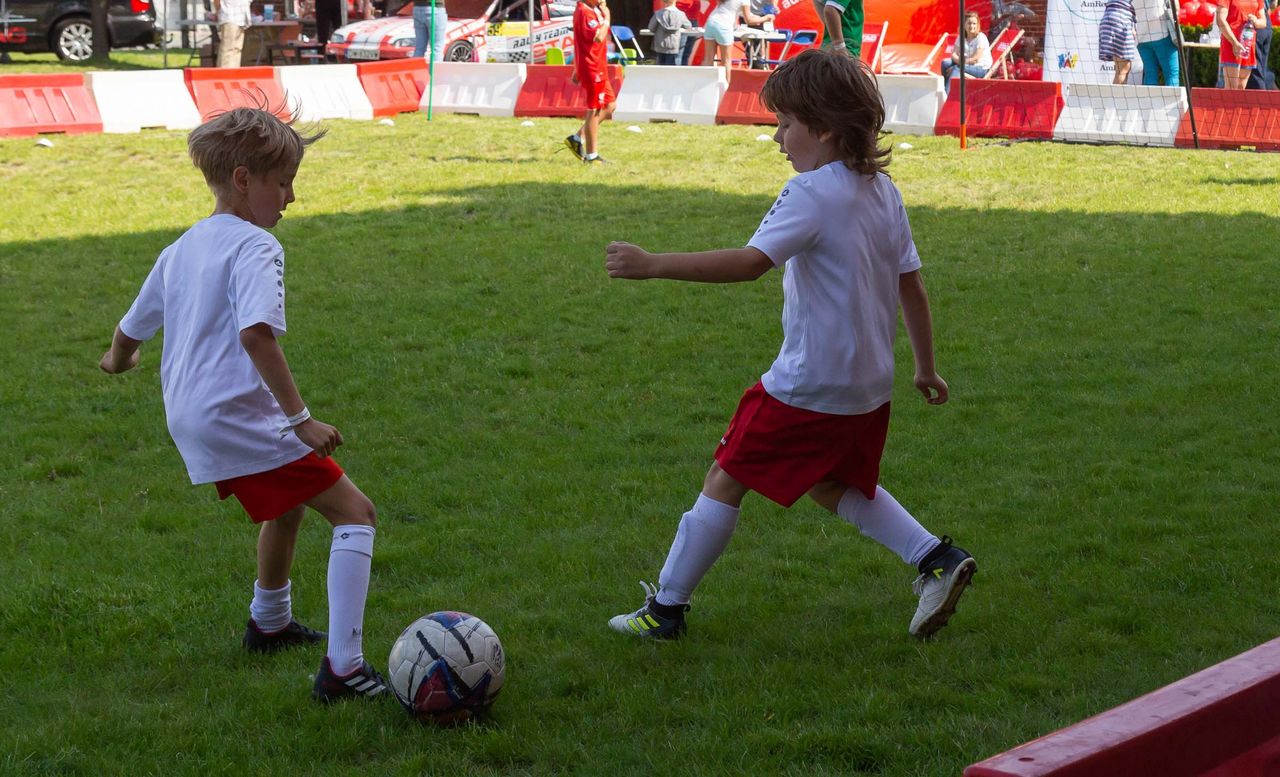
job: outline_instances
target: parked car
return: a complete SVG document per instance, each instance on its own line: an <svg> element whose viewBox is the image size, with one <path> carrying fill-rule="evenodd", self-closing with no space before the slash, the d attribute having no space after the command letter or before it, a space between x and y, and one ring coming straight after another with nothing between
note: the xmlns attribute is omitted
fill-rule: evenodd
<svg viewBox="0 0 1280 777"><path fill-rule="evenodd" d="M449 21L443 58L448 61L529 61L529 45L528 0L448 0L447 7ZM412 13L413 6L410 2L392 16L353 22L335 31L326 47L327 54L341 61L360 61L407 58L413 54L415 40ZM556 46L568 53L572 51L572 18L574 3L570 0L536 0L539 9L538 18L533 24L533 53L535 62L545 61L547 47Z"/></svg>
<svg viewBox="0 0 1280 777"><path fill-rule="evenodd" d="M19 52L54 52L62 61L81 62L93 57L93 41L89 0L0 0L0 51ZM110 47L117 48L154 44L161 38L151 0L109 0L107 21Z"/></svg>

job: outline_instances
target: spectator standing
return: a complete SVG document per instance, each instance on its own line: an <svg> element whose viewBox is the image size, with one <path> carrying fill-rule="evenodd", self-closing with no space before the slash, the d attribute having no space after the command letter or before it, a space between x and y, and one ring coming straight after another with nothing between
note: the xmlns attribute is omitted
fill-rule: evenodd
<svg viewBox="0 0 1280 777"><path fill-rule="evenodd" d="M692 25L687 15L676 6L676 0L664 0L664 7L654 13L647 27L654 36L652 47L659 65L677 65L682 46L682 30L691 29Z"/></svg>
<svg viewBox="0 0 1280 777"><path fill-rule="evenodd" d="M962 43L955 48L950 59L942 61L941 72L945 82L945 88L949 93L950 79L959 78L961 67L967 75L979 78L985 78L993 63L991 48L988 38L981 30L980 16L975 12L967 12Z"/></svg>
<svg viewBox="0 0 1280 777"><path fill-rule="evenodd" d="M741 16L749 24L761 24L774 18L772 14L758 16L749 9L748 0L720 0L708 18L704 28L704 49L703 66L712 66L717 57L725 68L726 80L731 76L732 55L734 40L734 31Z"/></svg>
<svg viewBox="0 0 1280 777"><path fill-rule="evenodd" d="M218 68L240 67L246 30L251 26L250 0L214 0L213 11L218 26L219 44L217 62Z"/></svg>
<svg viewBox="0 0 1280 777"><path fill-rule="evenodd" d="M743 43L745 56L751 69L766 69L766 64L768 43L762 36L758 38L744 39ZM752 13L761 18L768 16L776 17L780 10L769 0L750 0L750 6ZM757 24L752 24L747 26L766 32L773 32L773 22L767 21Z"/></svg>
<svg viewBox="0 0 1280 777"><path fill-rule="evenodd" d="M1172 29L1173 19L1167 0L1134 0L1136 23L1135 37L1137 44L1137 50L1143 65L1143 85L1151 86L1163 84L1167 86L1180 86L1180 68L1177 50Z"/></svg>
<svg viewBox="0 0 1280 777"><path fill-rule="evenodd" d="M1133 61L1137 58L1136 35L1136 15L1133 2L1129 0L1107 0L1099 28L1099 56L1101 60L1114 62L1115 68L1113 84L1126 84Z"/></svg>
<svg viewBox="0 0 1280 777"><path fill-rule="evenodd" d="M1273 35L1273 26L1271 20L1272 8L1276 5L1276 0L1264 0L1264 20L1267 26L1258 28L1256 35L1255 48L1255 65L1247 80L1246 89L1275 89L1275 77L1269 66L1270 51Z"/></svg>
<svg viewBox="0 0 1280 777"><path fill-rule="evenodd" d="M342 4L346 0L315 0L315 16L318 42L325 44L329 41L333 31L342 25Z"/></svg>
<svg viewBox="0 0 1280 777"><path fill-rule="evenodd" d="M842 46L854 57L860 57L864 23L863 0L824 0L815 0L819 17L822 19L825 31L824 47L828 46L838 48Z"/></svg>
<svg viewBox="0 0 1280 777"><path fill-rule="evenodd" d="M448 22L448 16L444 0L413 0L413 17L415 36L414 58L423 57L429 47L431 61L441 61L445 47Z"/></svg>
<svg viewBox="0 0 1280 777"><path fill-rule="evenodd" d="M1243 89L1256 63L1256 52L1255 41L1257 30L1266 26L1265 10L1262 0L1227 0L1217 9L1216 24L1221 33L1220 52L1220 61L1223 67L1224 88L1229 89Z"/></svg>

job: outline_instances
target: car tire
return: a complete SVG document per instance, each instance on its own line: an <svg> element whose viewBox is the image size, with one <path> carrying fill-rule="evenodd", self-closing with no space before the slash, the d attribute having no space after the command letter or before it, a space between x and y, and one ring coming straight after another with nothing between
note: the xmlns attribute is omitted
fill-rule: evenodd
<svg viewBox="0 0 1280 777"><path fill-rule="evenodd" d="M86 17L71 17L62 20L55 26L51 38L51 48L61 60L71 62L85 62L93 56L93 36L91 20Z"/></svg>
<svg viewBox="0 0 1280 777"><path fill-rule="evenodd" d="M460 40L454 42L447 47L444 57L444 61L455 62L474 62L475 48L472 42L468 40Z"/></svg>

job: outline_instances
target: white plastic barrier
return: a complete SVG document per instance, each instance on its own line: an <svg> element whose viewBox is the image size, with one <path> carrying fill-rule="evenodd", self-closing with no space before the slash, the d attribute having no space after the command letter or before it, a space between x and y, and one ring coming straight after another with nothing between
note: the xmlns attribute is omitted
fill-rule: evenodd
<svg viewBox="0 0 1280 777"><path fill-rule="evenodd" d="M645 66L627 67L618 96L614 119L618 121L639 122L658 120L668 120L691 124L714 124L720 101L728 87L723 70L717 67Z"/></svg>
<svg viewBox="0 0 1280 777"><path fill-rule="evenodd" d="M90 72L85 75L86 84L96 101L105 133L137 133L143 128L162 127L169 129L189 129L200 125L200 116L193 99L184 82L182 70L154 70L150 71Z"/></svg>
<svg viewBox="0 0 1280 777"><path fill-rule="evenodd" d="M420 103L420 111L426 111L430 100L433 112L473 114L483 116L514 116L515 103L527 77L526 65L521 63L490 63L438 62L434 64L433 85L430 90L425 85Z"/></svg>
<svg viewBox="0 0 1280 777"><path fill-rule="evenodd" d="M925 135L933 135L937 118L946 99L941 75L904 75L884 74L877 77L886 113L884 129L895 133Z"/></svg>
<svg viewBox="0 0 1280 777"><path fill-rule="evenodd" d="M1189 108L1185 90L1178 87L1138 86L1106 84L1063 84L1064 106L1054 130L1054 140L1085 142L1109 142L1172 147L1182 117Z"/></svg>
<svg viewBox="0 0 1280 777"><path fill-rule="evenodd" d="M295 65L275 68L276 78L285 93L288 106L291 111L299 111L299 118L303 121L314 121L324 119L355 119L372 120L373 108L359 80L356 66L352 64L336 64L332 65Z"/></svg>

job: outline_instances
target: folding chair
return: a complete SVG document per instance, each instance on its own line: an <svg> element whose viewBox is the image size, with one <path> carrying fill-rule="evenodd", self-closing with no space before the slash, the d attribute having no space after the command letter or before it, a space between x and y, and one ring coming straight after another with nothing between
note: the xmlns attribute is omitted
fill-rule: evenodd
<svg viewBox="0 0 1280 777"><path fill-rule="evenodd" d="M1008 70L1008 62L1011 57L1014 48L1024 35L1024 31L1014 26L1009 26L1004 29L991 44L991 51L993 59L993 63L984 78L993 78L998 68L1001 72L1001 77L1006 80L1010 78Z"/></svg>
<svg viewBox="0 0 1280 777"><path fill-rule="evenodd" d="M778 59L765 59L761 62L770 68L774 68L786 60L793 46L811 47L817 40L818 33L813 30L802 30L794 31L787 29L777 29L776 32L785 34L787 38L779 55Z"/></svg>
<svg viewBox="0 0 1280 777"><path fill-rule="evenodd" d="M644 55L637 38L631 28L623 25L612 25L611 30L619 52L611 56L611 60L615 58L620 59L626 64L638 64L643 60Z"/></svg>
<svg viewBox="0 0 1280 777"><path fill-rule="evenodd" d="M860 52L860 58L876 73L880 73L881 54L885 38L887 34L888 22L879 23L869 22L864 24L864 29Z"/></svg>

